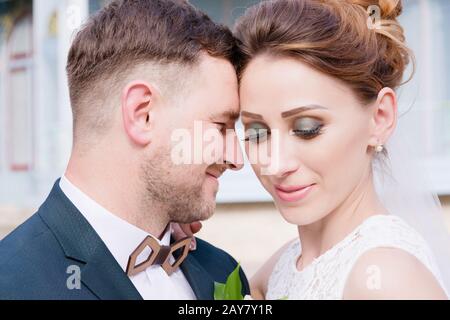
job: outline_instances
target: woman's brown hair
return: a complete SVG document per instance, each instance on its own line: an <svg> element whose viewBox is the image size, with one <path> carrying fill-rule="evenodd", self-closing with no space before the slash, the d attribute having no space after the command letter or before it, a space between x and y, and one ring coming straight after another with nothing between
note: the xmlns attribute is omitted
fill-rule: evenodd
<svg viewBox="0 0 450 320"><path fill-rule="evenodd" d="M401 85L405 70L412 57L410 50L406 47L403 29L397 20L402 11L402 0L276 0L265 1L248 9L237 23L235 33L240 43L240 49L242 56L240 71L241 76L252 58L262 54L293 57L324 73L335 77L345 82L351 87L362 102L367 103L376 99L380 90L385 87L395 89ZM372 21L371 13L379 14L379 21Z"/></svg>

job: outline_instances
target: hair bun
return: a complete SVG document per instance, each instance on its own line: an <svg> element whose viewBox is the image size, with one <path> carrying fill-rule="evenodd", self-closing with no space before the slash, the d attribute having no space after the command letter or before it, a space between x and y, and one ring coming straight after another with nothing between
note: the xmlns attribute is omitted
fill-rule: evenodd
<svg viewBox="0 0 450 320"><path fill-rule="evenodd" d="M402 1L400 0L349 0L350 3L362 6L366 9L372 5L377 5L380 9L380 14L382 19L393 20L400 16L402 12L403 8Z"/></svg>

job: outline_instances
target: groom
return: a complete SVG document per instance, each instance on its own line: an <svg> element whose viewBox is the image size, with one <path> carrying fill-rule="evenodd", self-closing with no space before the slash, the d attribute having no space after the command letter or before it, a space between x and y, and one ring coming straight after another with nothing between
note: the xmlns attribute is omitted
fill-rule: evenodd
<svg viewBox="0 0 450 320"><path fill-rule="evenodd" d="M190 239L175 243L171 236L171 222L186 224L210 218L215 210L215 197L218 190L218 179L226 169L239 170L242 162L240 150L223 148L213 160L203 163L176 165L172 158L172 133L179 128L192 135L199 122L204 130L215 129L223 140L236 138L232 130L239 111L237 81L234 68L235 42L229 30L215 24L205 15L184 1L152 0L124 0L113 2L89 20L75 38L69 54L67 67L74 124L73 150L65 175L56 182L47 199L35 215L0 242L0 299L213 299L215 282L223 282L238 265L229 254L199 239L196 243L197 249L189 253ZM249 285L242 272L243 294L249 294Z"/></svg>

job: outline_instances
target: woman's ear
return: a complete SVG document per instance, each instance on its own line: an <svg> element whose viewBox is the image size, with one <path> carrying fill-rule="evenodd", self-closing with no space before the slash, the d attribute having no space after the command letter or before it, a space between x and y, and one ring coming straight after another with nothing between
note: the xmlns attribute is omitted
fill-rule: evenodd
<svg viewBox="0 0 450 320"><path fill-rule="evenodd" d="M398 106L397 102L396 93L390 88L383 88L379 93L378 97L376 101L373 106L372 119L373 128L370 138L369 145L374 147L378 145L384 145L393 133L396 127L398 118Z"/></svg>
<svg viewBox="0 0 450 320"><path fill-rule="evenodd" d="M158 92L154 87L147 83L142 81L135 81L128 84L123 90L121 98L121 105L124 127L126 133L130 140L137 145L144 147L151 143L152 116L155 103L158 99Z"/></svg>

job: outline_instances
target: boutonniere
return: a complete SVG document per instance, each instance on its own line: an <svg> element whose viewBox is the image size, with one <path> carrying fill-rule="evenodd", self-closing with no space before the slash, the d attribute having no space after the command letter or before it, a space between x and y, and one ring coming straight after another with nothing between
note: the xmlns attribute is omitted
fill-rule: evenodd
<svg viewBox="0 0 450 320"><path fill-rule="evenodd" d="M242 300L251 299L251 297L247 297L247 298L242 295L242 282L240 276L240 263L237 267L229 276L225 284L216 282L215 283L214 300ZM287 296L277 300L288 300Z"/></svg>
<svg viewBox="0 0 450 320"><path fill-rule="evenodd" d="M215 283L214 300L243 300L246 298L242 294L242 282L240 276L240 264L238 264L237 268L229 275L225 284L216 282Z"/></svg>

